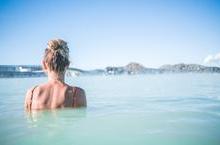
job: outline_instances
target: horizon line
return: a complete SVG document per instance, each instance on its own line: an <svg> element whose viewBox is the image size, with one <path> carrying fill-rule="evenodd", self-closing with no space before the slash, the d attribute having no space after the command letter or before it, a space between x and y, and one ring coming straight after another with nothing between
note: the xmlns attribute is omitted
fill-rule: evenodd
<svg viewBox="0 0 220 145"><path fill-rule="evenodd" d="M146 68L151 68L158 69L163 66L168 65L177 65L181 64L190 65L200 65L208 67L220 67L219 65L211 65L207 64L195 63L186 63L182 62L178 63L167 64L163 64L158 67L149 67L138 62L129 62L131 63L127 63L126 65L107 65L104 67L97 67L88 69L83 67L79 67L69 66L69 68L81 69L86 70L91 70L100 69L104 69L108 67L123 67L133 63L133 64L137 64L142 66ZM0 66L43 66L40 64L0 64Z"/></svg>

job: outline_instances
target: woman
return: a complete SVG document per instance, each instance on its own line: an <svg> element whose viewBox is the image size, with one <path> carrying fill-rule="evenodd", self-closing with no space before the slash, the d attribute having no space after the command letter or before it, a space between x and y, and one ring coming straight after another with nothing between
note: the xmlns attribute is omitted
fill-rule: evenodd
<svg viewBox="0 0 220 145"><path fill-rule="evenodd" d="M44 57L42 61L42 65L43 69L48 76L48 81L47 83L35 86L28 90L26 95L25 102L25 108L28 110L53 109L57 108L70 107L84 107L87 105L86 102L86 98L84 90L78 87L72 87L65 83L65 74L66 70L69 66L70 63L69 58L69 49L66 42L60 39L56 39L58 40L51 40L48 42L48 46L45 50Z"/></svg>

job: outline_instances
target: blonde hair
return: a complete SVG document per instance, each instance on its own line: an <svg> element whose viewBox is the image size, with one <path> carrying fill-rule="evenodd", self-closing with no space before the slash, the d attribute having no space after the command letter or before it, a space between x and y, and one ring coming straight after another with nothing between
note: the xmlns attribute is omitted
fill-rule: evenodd
<svg viewBox="0 0 220 145"><path fill-rule="evenodd" d="M45 48L44 58L43 58L45 63L46 62L48 66L51 71L56 71L54 72L60 73L64 72L69 66L70 63L69 58L69 49L66 42L64 40L60 39L56 39L48 41L47 46L46 50Z"/></svg>

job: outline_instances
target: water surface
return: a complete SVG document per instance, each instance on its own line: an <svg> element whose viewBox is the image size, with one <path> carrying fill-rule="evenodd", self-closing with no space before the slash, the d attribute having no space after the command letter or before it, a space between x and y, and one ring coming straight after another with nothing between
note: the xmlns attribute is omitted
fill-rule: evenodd
<svg viewBox="0 0 220 145"><path fill-rule="evenodd" d="M26 78L0 79L0 145L59 145L63 144L82 145L119 145L123 144L130 145L144 145L148 144L155 145L220 145L220 74L164 74L162 75L117 76L85 76L73 78L67 78L68 83L83 87L86 90L88 105L87 109L65 109L49 111L42 111L26 113L23 108L24 97L26 90L32 86L46 81L46 78Z"/></svg>

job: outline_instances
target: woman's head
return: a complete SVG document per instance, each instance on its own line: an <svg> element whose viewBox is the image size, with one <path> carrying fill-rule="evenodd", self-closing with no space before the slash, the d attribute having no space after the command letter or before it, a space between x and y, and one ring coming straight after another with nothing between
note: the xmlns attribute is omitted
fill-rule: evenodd
<svg viewBox="0 0 220 145"><path fill-rule="evenodd" d="M55 40L50 40L47 45L47 49L46 47L43 60L43 65L44 69L58 73L63 73L68 67L70 63L69 58L69 49L66 42L64 40L58 39L53 39Z"/></svg>

